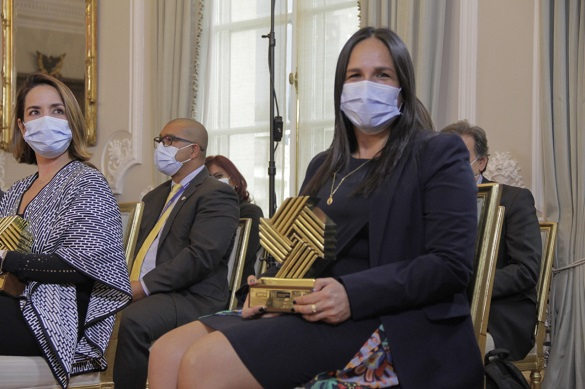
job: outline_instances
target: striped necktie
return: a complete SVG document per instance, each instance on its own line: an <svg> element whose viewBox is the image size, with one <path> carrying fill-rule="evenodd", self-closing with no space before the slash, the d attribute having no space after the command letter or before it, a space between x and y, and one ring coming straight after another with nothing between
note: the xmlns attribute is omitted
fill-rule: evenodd
<svg viewBox="0 0 585 389"><path fill-rule="evenodd" d="M160 216L157 222L145 240L137 254L134 261L130 277L130 281L138 281L140 276L140 271L145 257L150 247L164 225L173 207L171 203L174 196L181 188L181 184L173 184L171 191L168 196L165 205L163 213Z"/></svg>

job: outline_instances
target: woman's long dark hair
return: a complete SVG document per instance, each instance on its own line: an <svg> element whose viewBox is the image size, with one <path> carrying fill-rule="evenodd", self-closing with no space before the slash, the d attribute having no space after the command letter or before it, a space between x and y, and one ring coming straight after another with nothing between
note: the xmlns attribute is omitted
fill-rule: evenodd
<svg viewBox="0 0 585 389"><path fill-rule="evenodd" d="M429 129L433 128L432 122L426 109L416 96L415 78L413 64L409 53L403 41L391 30L383 28L364 27L356 32L345 44L339 56L336 69L334 92L334 100L335 120L334 137L324 162L310 181L304 191L305 194L314 195L333 173L348 166L352 153L356 151L358 147L353 125L340 108L340 102L348 64L353 48L361 41L371 37L379 39L388 49L392 58L400 85L402 102L401 113L391 125L391 129L389 137L379 156L371 161L368 176L356 191L367 195L373 191L381 181L385 180L395 167L409 145L413 135L424 128Z"/></svg>

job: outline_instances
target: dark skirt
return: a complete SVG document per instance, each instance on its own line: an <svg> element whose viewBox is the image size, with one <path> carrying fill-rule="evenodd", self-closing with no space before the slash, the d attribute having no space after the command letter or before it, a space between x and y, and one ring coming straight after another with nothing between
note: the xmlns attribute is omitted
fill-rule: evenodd
<svg viewBox="0 0 585 389"><path fill-rule="evenodd" d="M264 388L293 388L309 381L317 374L326 371L342 369L349 362L380 324L379 318L358 321L348 320L335 326L322 322L311 323L305 320L299 315L287 314L267 319L243 319L239 316L218 314L201 318L201 322L210 327L223 333L227 338L243 363Z"/></svg>

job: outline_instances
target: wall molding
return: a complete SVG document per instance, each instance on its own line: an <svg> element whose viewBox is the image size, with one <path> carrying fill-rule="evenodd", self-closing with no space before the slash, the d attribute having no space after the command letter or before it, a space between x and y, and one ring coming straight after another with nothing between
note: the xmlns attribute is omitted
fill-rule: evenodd
<svg viewBox="0 0 585 389"><path fill-rule="evenodd" d="M544 220L546 220L546 212L544 202L544 177L542 153L540 111L540 96L541 92L540 81L540 48L539 43L540 27L540 3L536 1L534 6L533 33L533 52L532 103L532 184L531 190L534 196L536 209L540 211Z"/></svg>
<svg viewBox="0 0 585 389"><path fill-rule="evenodd" d="M145 60L144 56L145 50L144 32L145 18L145 2L140 0L131 0L130 35L130 41L129 92L129 131L117 131L109 137L103 150L101 158L101 164L107 180L114 194L119 195L123 193L123 185L126 174L131 167L142 163L142 140L143 126L144 87Z"/></svg>
<svg viewBox="0 0 585 389"><path fill-rule="evenodd" d="M459 71L459 89L458 118L466 118L471 123L476 123L476 111L477 97L476 93L477 81L477 61L478 39L478 0L460 0L460 24Z"/></svg>
<svg viewBox="0 0 585 389"><path fill-rule="evenodd" d="M4 190L9 188L5 188L5 168L6 160L5 156L7 153L3 151L1 152L0 153L0 189Z"/></svg>

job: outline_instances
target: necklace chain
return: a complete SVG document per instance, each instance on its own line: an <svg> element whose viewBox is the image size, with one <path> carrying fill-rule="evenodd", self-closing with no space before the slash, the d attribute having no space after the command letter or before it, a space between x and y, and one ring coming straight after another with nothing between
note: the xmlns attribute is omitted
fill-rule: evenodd
<svg viewBox="0 0 585 389"><path fill-rule="evenodd" d="M338 171L334 171L333 178L331 186L330 194L327 200L327 205L331 205L333 201L333 197L334 195L345 180L347 178L354 173L360 169L370 161L369 158L367 161L363 163L355 169L343 177L341 179L339 183L335 186L336 175Z"/></svg>

